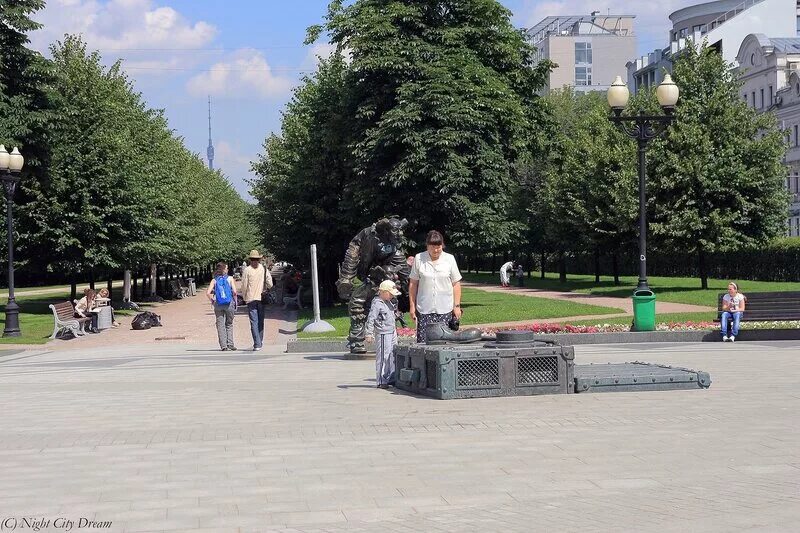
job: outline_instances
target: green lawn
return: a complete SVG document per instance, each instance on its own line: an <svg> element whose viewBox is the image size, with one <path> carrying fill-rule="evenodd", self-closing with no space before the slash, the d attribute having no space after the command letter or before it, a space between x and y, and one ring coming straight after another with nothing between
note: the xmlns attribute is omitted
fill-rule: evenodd
<svg viewBox="0 0 800 533"><path fill-rule="evenodd" d="M702 313L672 313L656 314L656 323L674 323L697 322L712 322L717 316L717 312L710 312ZM592 320L570 321L570 325L583 325L592 326L602 324L613 324L630 325L632 321L632 316L626 316L628 317L609 318L597 320Z"/></svg>
<svg viewBox="0 0 800 533"><path fill-rule="evenodd" d="M17 302L20 307L20 329L23 335L19 337L0 337L0 344L43 344L48 341L53 329L54 322L52 312L48 306L51 304L66 301L69 297L69 289L64 292L40 295L22 296L17 297ZM5 326L5 306L6 300L4 297L0 308L0 332ZM112 297L115 302L120 302L122 298L122 289L115 287L112 293ZM136 311L125 311L115 310L115 315L134 315ZM97 284L98 289L105 285Z"/></svg>
<svg viewBox="0 0 800 533"><path fill-rule="evenodd" d="M613 277L602 276L599 284L595 283L594 275L567 275L567 283L561 284L557 273L546 273L546 277L543 281L537 274L530 278L525 278L525 287L568 292L574 292L615 297L630 298L639 278L632 276L625 276L620 278L621 285L617 286L613 285ZM709 289L700 289L700 280L695 278L649 277L647 282L656 294L658 300L663 301L716 307L718 294L726 291L729 280L708 279ZM800 283L796 282L737 281L742 293L755 292L800 291ZM499 274L482 273L474 274L464 274L464 280L499 285Z"/></svg>
<svg viewBox="0 0 800 533"><path fill-rule="evenodd" d="M529 320L541 320L580 315L600 315L622 313L621 309L582 304L566 301L539 298L502 293L492 293L476 289L464 288L462 295L462 307L464 311L461 324L467 325ZM299 333L298 337L345 337L349 328L349 319L345 305L341 304L331 308L326 308L321 311L322 318L334 326L336 331L325 334L309 334ZM313 312L309 309L304 309L299 313L298 326L313 318ZM413 328L413 324L406 313L406 322Z"/></svg>

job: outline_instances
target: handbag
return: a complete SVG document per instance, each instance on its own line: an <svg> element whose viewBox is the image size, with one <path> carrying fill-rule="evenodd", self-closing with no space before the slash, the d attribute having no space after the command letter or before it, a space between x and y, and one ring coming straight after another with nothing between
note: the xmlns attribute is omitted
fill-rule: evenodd
<svg viewBox="0 0 800 533"><path fill-rule="evenodd" d="M271 288L273 287L273 283L271 275L270 275L267 270L264 266L264 287L261 294L261 304L270 304L275 302L275 298L271 293Z"/></svg>

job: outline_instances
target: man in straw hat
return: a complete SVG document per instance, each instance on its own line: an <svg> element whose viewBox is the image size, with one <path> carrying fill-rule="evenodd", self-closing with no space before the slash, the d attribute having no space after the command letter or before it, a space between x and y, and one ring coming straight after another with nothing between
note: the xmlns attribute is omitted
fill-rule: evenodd
<svg viewBox="0 0 800 533"><path fill-rule="evenodd" d="M247 306L253 340L253 351L259 351L263 348L264 328L264 307L262 303L262 294L265 287L270 288L272 284L272 279L270 274L261 263L262 255L256 250L251 250L248 258L250 263L243 271L241 285L241 294Z"/></svg>

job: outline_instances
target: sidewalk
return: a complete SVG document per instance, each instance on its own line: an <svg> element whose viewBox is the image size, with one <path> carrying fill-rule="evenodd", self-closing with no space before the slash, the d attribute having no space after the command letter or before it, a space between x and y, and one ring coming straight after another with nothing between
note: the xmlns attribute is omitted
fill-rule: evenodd
<svg viewBox="0 0 800 533"><path fill-rule="evenodd" d="M556 321L598 318L601 316L606 318L633 315L632 299L567 292L551 291L540 289L511 287L505 288L497 286L472 282L463 282L461 286L488 292L496 292L511 293L516 295L537 297L575 302L582 304L620 308L624 310L625 314L596 315L585 317L570 317L560 318ZM715 311L717 308L711 307L660 301L656 300L656 310L657 314L672 313L682 313Z"/></svg>
<svg viewBox="0 0 800 533"><path fill-rule="evenodd" d="M209 349L214 349L218 344L213 309L203 293L199 291L196 296L168 302L143 306L142 310L149 310L161 316L163 327L153 328L146 330L132 330L130 326L133 316L125 316L117 315L117 320L121 323L120 327L104 330L98 334L91 334L82 338L63 340L57 339L37 348L56 350L87 349L97 347L114 347L136 344L148 344L189 343L203 345ZM295 336L296 312L283 310L280 306L268 306L266 310L265 331L265 345L284 345ZM253 345L246 306L238 309L234 322L234 338L238 349L251 349Z"/></svg>

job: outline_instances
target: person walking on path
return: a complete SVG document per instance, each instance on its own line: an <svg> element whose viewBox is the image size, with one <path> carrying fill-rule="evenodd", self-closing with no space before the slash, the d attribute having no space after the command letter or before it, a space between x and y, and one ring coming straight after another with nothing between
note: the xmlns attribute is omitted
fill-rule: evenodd
<svg viewBox="0 0 800 533"><path fill-rule="evenodd" d="M247 306L253 341L253 351L259 351L263 348L264 326L264 306L262 302L262 295L265 289L272 286L272 280L271 276L261 263L262 255L256 250L252 250L249 255L250 264L245 268L242 275L241 288L242 297Z"/></svg>
<svg viewBox="0 0 800 533"><path fill-rule="evenodd" d="M228 275L228 267L226 263L218 262L213 278L206 292L207 298L211 301L214 308L215 318L219 344L221 351L233 350L237 350L234 343L233 324L236 310L237 294L233 277Z"/></svg>
<svg viewBox="0 0 800 533"><path fill-rule="evenodd" d="M443 251L444 243L442 233L432 229L426 236L426 251L416 255L410 275L409 292L410 314L416 325L417 343L426 342L426 325L434 323L449 323L453 317L460 320L462 314L461 305L461 275L454 256Z"/></svg>
<svg viewBox="0 0 800 533"><path fill-rule="evenodd" d="M728 294L723 295L723 302L722 306L723 310L721 317L721 330L723 342L729 341L733 343L739 332L740 321L746 305L746 297L738 291L738 285L731 281L728 286ZM728 325L729 320L732 320L732 324L730 336L727 335Z"/></svg>
<svg viewBox="0 0 800 533"><path fill-rule="evenodd" d="M396 308L393 300L401 294L392 280L385 280L378 286L378 294L373 298L365 327L366 342L376 341L376 375L377 387L384 389L395 382L395 363L393 355L393 349L397 342L395 315Z"/></svg>
<svg viewBox="0 0 800 533"><path fill-rule="evenodd" d="M512 261L508 261L501 266L500 271L500 278L502 287L510 287L510 272L513 268L514 265Z"/></svg>

